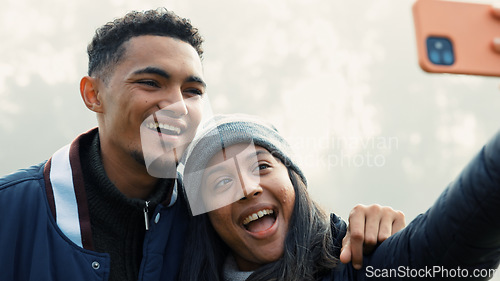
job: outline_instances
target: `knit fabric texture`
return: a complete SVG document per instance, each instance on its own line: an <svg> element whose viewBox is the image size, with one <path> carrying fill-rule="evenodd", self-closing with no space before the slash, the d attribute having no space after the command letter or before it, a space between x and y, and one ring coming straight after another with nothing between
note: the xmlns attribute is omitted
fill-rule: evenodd
<svg viewBox="0 0 500 281"><path fill-rule="evenodd" d="M145 233L144 214L145 200L128 198L119 191L106 175L100 154L99 138L97 134L88 139L84 139L80 145L81 166L85 177L85 187L87 195L91 222L93 244L96 252L109 253L111 261L109 281L118 281L137 280L142 257L142 251ZM148 199L150 213L159 203L169 203L174 179L161 179Z"/></svg>
<svg viewBox="0 0 500 281"><path fill-rule="evenodd" d="M229 254L225 261L223 268L223 275L224 281L243 281L247 280L249 276L254 272L252 271L240 271L234 258L231 254Z"/></svg>

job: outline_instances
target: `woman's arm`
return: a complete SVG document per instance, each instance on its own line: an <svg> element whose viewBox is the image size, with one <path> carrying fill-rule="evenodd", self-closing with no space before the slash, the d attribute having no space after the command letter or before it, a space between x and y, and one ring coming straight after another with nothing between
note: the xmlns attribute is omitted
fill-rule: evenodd
<svg viewBox="0 0 500 281"><path fill-rule="evenodd" d="M430 209L425 213L419 216L404 229L388 239L378 247L372 256L367 258L366 273L374 273L376 269L393 269L397 270L401 269L403 274L424 269L467 269L469 273L473 273L473 269L489 269L496 268L500 259L500 132L489 142L461 173L457 179L448 186ZM487 278L470 278L476 280L481 280Z"/></svg>

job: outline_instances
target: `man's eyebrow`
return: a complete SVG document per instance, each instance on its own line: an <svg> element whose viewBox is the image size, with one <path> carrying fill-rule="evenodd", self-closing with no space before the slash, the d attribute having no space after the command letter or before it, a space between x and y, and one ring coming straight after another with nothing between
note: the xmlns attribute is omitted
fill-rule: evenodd
<svg viewBox="0 0 500 281"><path fill-rule="evenodd" d="M153 74L158 75L167 79L171 78L171 75L167 72L159 68L155 67L145 67L147 68L140 69L136 71L133 73L134 75L147 74ZM200 84L205 88L206 88L206 84L203 79L197 76L192 75L185 79L185 82L195 82Z"/></svg>
<svg viewBox="0 0 500 281"><path fill-rule="evenodd" d="M186 80L185 78L185 82L195 82L200 84L205 88L206 88L206 84L203 80L203 79L197 76L193 76L195 75L191 76L189 76Z"/></svg>
<svg viewBox="0 0 500 281"><path fill-rule="evenodd" d="M171 78L170 74L163 70L159 68L155 67L147 67L142 69L141 69L134 72L133 74L137 75L142 74L153 74L158 75L167 79Z"/></svg>

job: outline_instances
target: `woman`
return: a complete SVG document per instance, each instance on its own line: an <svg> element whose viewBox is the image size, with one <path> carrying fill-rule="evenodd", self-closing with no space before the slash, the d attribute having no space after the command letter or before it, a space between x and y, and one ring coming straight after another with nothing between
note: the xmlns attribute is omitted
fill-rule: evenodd
<svg viewBox="0 0 500 281"><path fill-rule="evenodd" d="M180 280L362 280L373 277L416 277L420 279L456 277L443 275L445 271L465 269L476 270L496 267L500 258L500 224L497 216L500 210L500 136L486 148L488 159L476 160L463 174L460 181L452 185L426 214L420 216L404 230L389 238L378 247L371 256L365 257L366 269L357 272L350 264L342 266L336 257L338 253L339 221L333 214L329 220L307 195L305 178L294 161L288 145L272 126L251 117L223 116L218 118L199 135L188 152L184 173L186 192L191 207L196 213L209 212L195 217L190 234L187 252ZM440 277L423 270L435 266L442 271ZM478 211L481 206L486 209Z"/></svg>
<svg viewBox="0 0 500 281"><path fill-rule="evenodd" d="M279 183L268 184L269 175L264 177L265 171L269 171L262 162L261 169L262 177L251 177L241 181L249 188L256 187L253 183L258 180L266 192L230 188L225 184L224 192L207 192L210 188L199 189L203 182L207 187L211 179L218 177L224 166L208 163L211 157L217 153L226 152L226 158L235 159L240 157L238 145L224 149L223 145L247 143L254 142L269 149L259 148L258 152L250 145L243 161L229 162L229 167L234 167L233 163L240 163L239 168L257 163L257 157L265 158L277 168L284 167L283 163L287 163L288 168L281 170L281 180L288 183L284 199L283 208L276 200L268 206L277 208L266 209L262 201L258 211L245 210L246 227L254 230L273 219L278 217L281 223L275 223L275 245L268 245L273 249L255 258L264 258L261 264L277 259L283 255L283 246L287 231L290 233L286 247L288 252L279 264L255 274L252 278L259 280L271 278L281 271L283 280L307 280L309 276L319 276L337 264L342 237L346 234L345 223L334 215L331 216L331 223L325 215L310 199L305 188L305 179L302 173L292 160L290 148L271 126L264 123L257 124L255 118L241 115L217 116L214 124L210 123L193 143L184 176L187 196L194 215L210 211L209 215L203 214L195 217L189 233L193 233L190 241L183 275L179 280L220 280L223 265L226 265L225 275L242 275L246 277L250 273L229 272L232 267L236 268L231 255L226 243L242 251L260 248L253 245L241 247L246 241L231 241L230 237L223 242L219 237L224 237L224 233L231 235L227 230L244 230L224 225L230 220L223 218L212 220L219 233L215 232L209 218L227 213L228 207L223 207L235 201L244 202L230 205L237 206L248 204L253 207L255 200L238 199L245 197L244 192L251 192L261 199L260 194L281 196L277 190ZM378 241L382 241L404 226L404 215L391 209L365 208L357 206L352 215L351 225L356 229L356 220L360 225L357 229L363 230L366 218L367 229L365 241L370 240L373 245ZM350 250L347 245L343 252L345 260L349 260ZM288 223L293 216L293 230L289 232ZM224 132L214 128L223 123L228 126L219 126ZM253 215L263 217L253 222ZM270 155L267 151L274 151L276 158ZM376 225L375 229L369 230L369 225ZM223 134L225 138L221 144L220 138ZM202 179L204 175L210 174L209 178ZM314 251L310 251L311 245L315 246ZM204 232L208 236L197 236ZM244 134L248 131L254 135ZM233 277L228 280L239 280ZM363 211L370 212L366 216ZM370 233L376 235L369 238ZM230 181L227 177L223 181ZM214 158L216 164L219 160ZM301 269L301 264L306 270Z"/></svg>

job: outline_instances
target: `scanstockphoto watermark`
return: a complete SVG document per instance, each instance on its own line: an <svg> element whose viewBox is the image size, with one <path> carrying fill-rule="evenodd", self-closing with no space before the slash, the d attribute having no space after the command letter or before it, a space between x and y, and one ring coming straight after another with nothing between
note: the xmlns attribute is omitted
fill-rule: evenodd
<svg viewBox="0 0 500 281"><path fill-rule="evenodd" d="M446 268L442 266L427 266L423 268L411 268L407 266L400 266L396 268L375 268L372 266L367 266L365 270L365 274L367 278L438 278L452 278L456 279L463 278L492 278L497 269L470 269L458 267L454 268Z"/></svg>
<svg viewBox="0 0 500 281"><path fill-rule="evenodd" d="M399 139L396 137L388 137L378 136L376 137L302 137L304 138L297 137L289 139L292 146L299 151L306 152L310 152L314 151L320 153L302 153L298 155L300 162L304 165L311 167L322 168L326 167L329 170L339 167L356 168L364 167L375 168L383 167L387 164L388 158L395 151L399 149Z"/></svg>

